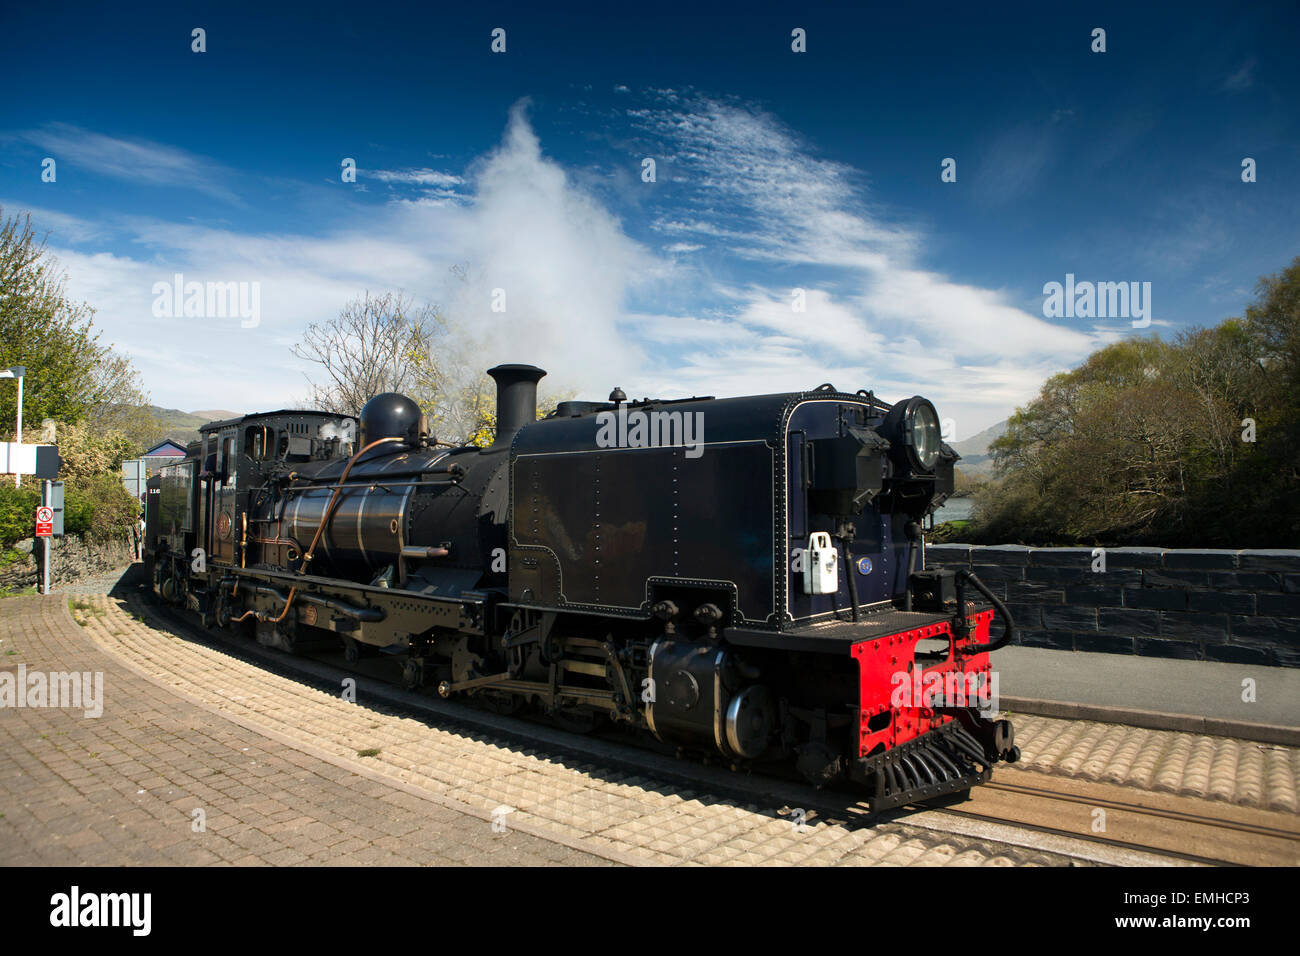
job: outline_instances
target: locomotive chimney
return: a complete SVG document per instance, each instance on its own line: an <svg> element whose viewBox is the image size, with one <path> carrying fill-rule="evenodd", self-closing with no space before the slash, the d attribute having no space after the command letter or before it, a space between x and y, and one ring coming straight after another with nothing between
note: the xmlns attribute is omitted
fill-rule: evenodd
<svg viewBox="0 0 1300 956"><path fill-rule="evenodd" d="M497 388L497 428L493 447L507 447L519 429L536 420L536 394L538 381L548 373L532 365L516 364L506 364L489 369L488 374L495 380Z"/></svg>

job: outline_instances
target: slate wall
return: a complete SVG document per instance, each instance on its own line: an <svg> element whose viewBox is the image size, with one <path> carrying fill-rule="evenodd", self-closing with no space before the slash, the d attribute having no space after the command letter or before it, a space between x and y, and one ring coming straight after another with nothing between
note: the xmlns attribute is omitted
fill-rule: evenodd
<svg viewBox="0 0 1300 956"><path fill-rule="evenodd" d="M926 567L969 568L1006 603L1017 624L1017 644L1063 649L1242 663L1300 666L1300 550L1209 550L1137 548L1104 549L1104 571L1095 549L939 544L926 547Z"/></svg>

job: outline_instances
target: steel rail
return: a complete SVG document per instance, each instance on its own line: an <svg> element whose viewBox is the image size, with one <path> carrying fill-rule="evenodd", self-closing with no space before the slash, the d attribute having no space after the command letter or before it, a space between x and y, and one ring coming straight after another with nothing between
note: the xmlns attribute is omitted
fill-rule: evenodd
<svg viewBox="0 0 1300 956"><path fill-rule="evenodd" d="M1232 830L1300 843L1300 830L1289 831L1279 828L1176 810L1169 810L1118 801L1087 797L1080 795L994 781L982 785L994 790L1095 807L1154 817L1161 817L1172 821ZM1165 793L1169 796L1179 796Z"/></svg>

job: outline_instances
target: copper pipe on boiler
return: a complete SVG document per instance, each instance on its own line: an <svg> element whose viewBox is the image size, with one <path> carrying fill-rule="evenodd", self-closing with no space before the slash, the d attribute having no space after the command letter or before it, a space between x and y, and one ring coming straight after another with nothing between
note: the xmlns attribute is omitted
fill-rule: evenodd
<svg viewBox="0 0 1300 956"><path fill-rule="evenodd" d="M450 553L449 549L445 547L403 546L399 555L404 559L410 560L429 559L447 557Z"/></svg>
<svg viewBox="0 0 1300 956"><path fill-rule="evenodd" d="M312 541L303 558L297 573L301 575L305 574L326 525L332 517L342 489L350 472L361 456L379 445L390 442L402 442L403 438L387 437L371 442L354 454L343 471L327 506L324 510ZM247 612L235 621L240 623L249 616L254 614L261 621L277 624L284 620L293 604L298 589L296 585L291 588L284 607L277 617L270 619L255 611Z"/></svg>

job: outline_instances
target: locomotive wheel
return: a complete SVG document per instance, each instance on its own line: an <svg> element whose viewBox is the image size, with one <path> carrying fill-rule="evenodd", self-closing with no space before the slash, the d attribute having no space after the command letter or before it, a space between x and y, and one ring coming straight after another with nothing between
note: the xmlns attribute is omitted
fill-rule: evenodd
<svg viewBox="0 0 1300 956"><path fill-rule="evenodd" d="M341 638L343 646L345 661L350 665L356 665L359 661L361 654L361 650L359 642L352 638L345 636Z"/></svg>
<svg viewBox="0 0 1300 956"><path fill-rule="evenodd" d="M573 733L586 735L594 732L600 726L602 714L589 709L565 709L557 708L551 715L553 720L558 726Z"/></svg>
<svg viewBox="0 0 1300 956"><path fill-rule="evenodd" d="M231 622L231 612L228 598L223 591L216 600L213 615L213 620L216 627L223 629L229 629Z"/></svg>
<svg viewBox="0 0 1300 956"><path fill-rule="evenodd" d="M418 659L408 659L403 668L401 681L404 688L408 690L418 689L424 683L424 673L423 662Z"/></svg>
<svg viewBox="0 0 1300 956"><path fill-rule="evenodd" d="M298 653L299 643L296 635L292 629L267 621L261 621L251 618L254 622L254 633L256 641L263 646L275 648L287 654L294 655Z"/></svg>
<svg viewBox="0 0 1300 956"><path fill-rule="evenodd" d="M518 694L484 693L480 698L488 709L497 714L505 716L513 715L523 708L526 702L524 697Z"/></svg>

